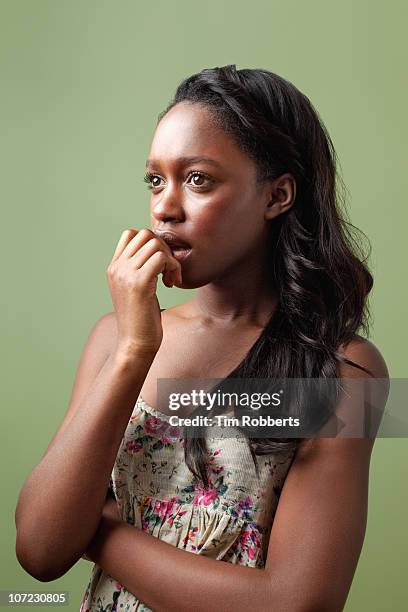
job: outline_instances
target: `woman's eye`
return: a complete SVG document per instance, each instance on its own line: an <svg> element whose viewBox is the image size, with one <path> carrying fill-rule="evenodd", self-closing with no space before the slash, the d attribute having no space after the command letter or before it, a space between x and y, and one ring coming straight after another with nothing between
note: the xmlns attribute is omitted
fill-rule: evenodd
<svg viewBox="0 0 408 612"><path fill-rule="evenodd" d="M153 175L151 179L151 186L154 187L159 187L160 185L160 177Z"/></svg>
<svg viewBox="0 0 408 612"><path fill-rule="evenodd" d="M199 187L203 186L203 182L198 182L197 184L197 179L200 181L204 181L204 185L206 180L208 180L208 178L205 174L201 172L194 171L188 176L191 177L193 182L192 181L193 186Z"/></svg>
<svg viewBox="0 0 408 612"><path fill-rule="evenodd" d="M150 172L146 172L145 176L144 177L144 182L147 183L147 188L152 189L155 187L160 187L160 183L161 179L157 174L151 174Z"/></svg>

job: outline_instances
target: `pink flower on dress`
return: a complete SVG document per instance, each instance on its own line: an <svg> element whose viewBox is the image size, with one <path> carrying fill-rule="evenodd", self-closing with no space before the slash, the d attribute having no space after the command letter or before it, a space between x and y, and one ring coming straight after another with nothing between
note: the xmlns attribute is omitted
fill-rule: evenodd
<svg viewBox="0 0 408 612"><path fill-rule="evenodd" d="M128 440L125 445L126 449L133 453L136 453L143 449L143 447L138 441L132 440Z"/></svg>
<svg viewBox="0 0 408 612"><path fill-rule="evenodd" d="M241 545L246 546L250 537L251 532L248 530L246 530L242 532L240 538L240 544L243 544Z"/></svg>
<svg viewBox="0 0 408 612"><path fill-rule="evenodd" d="M253 549L249 547L247 549L247 554L248 556L252 561L255 557L255 553Z"/></svg>
<svg viewBox="0 0 408 612"><path fill-rule="evenodd" d="M243 531L239 539L239 547L242 547L245 551L249 559L253 560L256 558L256 554L259 550L261 546L261 540L257 531L248 526L248 528Z"/></svg>
<svg viewBox="0 0 408 612"><path fill-rule="evenodd" d="M172 512L174 504L177 500L175 496L166 501L155 500L153 508L153 513L163 518Z"/></svg>
<svg viewBox="0 0 408 612"><path fill-rule="evenodd" d="M157 417L152 416L145 420L144 424L144 428L147 433L150 434L154 434L161 430L163 427L163 422L158 419Z"/></svg>
<svg viewBox="0 0 408 612"><path fill-rule="evenodd" d="M251 535L251 539L253 543L254 543L256 547L260 547L261 545L261 541L259 535L256 531L253 531Z"/></svg>
<svg viewBox="0 0 408 612"><path fill-rule="evenodd" d="M209 462L213 462L216 456L220 454L222 449L219 449L215 450L209 458Z"/></svg>
<svg viewBox="0 0 408 612"><path fill-rule="evenodd" d="M208 489L203 489L200 483L196 483L194 487L196 491L196 494L193 500L193 505L203 505L207 506L216 500L218 496L218 490L212 486Z"/></svg>
<svg viewBox="0 0 408 612"><path fill-rule="evenodd" d="M147 433L151 435L156 435L160 436L161 440L164 445L167 445L171 443L173 439L176 439L180 437L180 428L177 426L173 426L165 421L161 420L153 416L145 420L144 428Z"/></svg>

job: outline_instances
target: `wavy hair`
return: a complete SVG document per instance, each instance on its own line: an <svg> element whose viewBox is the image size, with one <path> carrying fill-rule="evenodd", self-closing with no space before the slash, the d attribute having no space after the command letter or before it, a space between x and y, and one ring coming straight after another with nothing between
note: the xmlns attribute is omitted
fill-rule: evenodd
<svg viewBox="0 0 408 612"><path fill-rule="evenodd" d="M236 69L235 64L201 70L182 81L167 108L158 117L158 121L175 105L184 101L205 106L218 126L231 136L237 145L255 161L259 181L272 180L287 172L291 173L296 183L296 198L290 209L270 222L270 279L277 290L278 306L258 338L239 365L226 378L300 379L317 378L338 379L337 365L342 361L371 375L370 371L339 353L339 347L351 341L360 329L368 337L370 316L367 297L372 288L373 278L367 266L368 255L363 254L359 235L366 236L349 221L345 208L345 185L337 170L338 160L332 141L318 113L306 95L282 77L265 69ZM205 487L208 483L208 460L206 439L184 436L185 463ZM248 436L248 443L257 468L256 455L268 454L297 449L303 438L260 439ZM306 415L309 402L306 395L299 402L299 415Z"/></svg>

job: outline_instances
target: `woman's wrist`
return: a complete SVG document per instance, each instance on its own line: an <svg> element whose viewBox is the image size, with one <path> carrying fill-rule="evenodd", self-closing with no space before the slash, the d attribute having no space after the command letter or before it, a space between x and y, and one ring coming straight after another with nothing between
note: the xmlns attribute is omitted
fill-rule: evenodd
<svg viewBox="0 0 408 612"><path fill-rule="evenodd" d="M144 361L151 365L157 353L158 348L150 346L140 345L142 344L129 341L118 341L118 342L113 353L113 360L117 363L128 366L134 365Z"/></svg>
<svg viewBox="0 0 408 612"><path fill-rule="evenodd" d="M112 534L116 527L121 521L106 515L102 515L98 527L85 552L86 558L95 563L98 564L102 557L103 549L105 543L108 537Z"/></svg>

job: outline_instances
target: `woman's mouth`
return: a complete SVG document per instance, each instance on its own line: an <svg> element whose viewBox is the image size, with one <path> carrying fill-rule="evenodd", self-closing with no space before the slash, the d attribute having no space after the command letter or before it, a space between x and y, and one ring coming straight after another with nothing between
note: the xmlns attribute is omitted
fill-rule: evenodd
<svg viewBox="0 0 408 612"><path fill-rule="evenodd" d="M179 261L184 261L188 257L191 252L192 248L190 244L183 240L178 236L172 233L168 232L156 232L156 236L157 235L167 244L171 251L174 257Z"/></svg>
<svg viewBox="0 0 408 612"><path fill-rule="evenodd" d="M170 247L173 255L175 259L179 260L177 261L182 261L186 259L189 255L190 254L192 249L179 246L173 246L175 247Z"/></svg>

